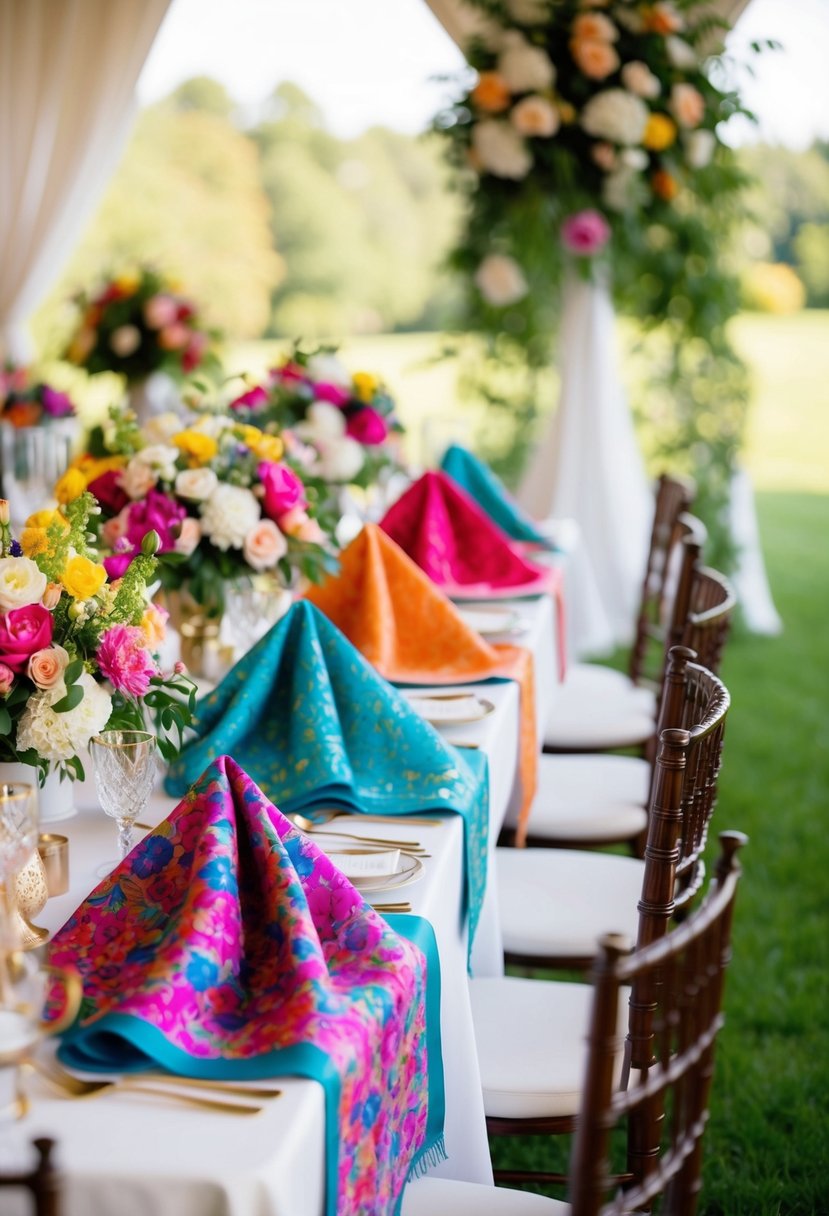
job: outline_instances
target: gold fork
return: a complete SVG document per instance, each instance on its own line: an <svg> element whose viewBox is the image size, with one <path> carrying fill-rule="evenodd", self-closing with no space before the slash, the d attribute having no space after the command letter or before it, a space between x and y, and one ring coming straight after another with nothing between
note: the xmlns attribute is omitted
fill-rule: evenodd
<svg viewBox="0 0 829 1216"><path fill-rule="evenodd" d="M90 1098L110 1092L138 1092L166 1098L202 1109L237 1115L256 1115L264 1109L261 1105L231 1101L215 1095L211 1097L187 1093L158 1084L146 1083L143 1077L124 1076L116 1080L109 1079L100 1081L82 1080L61 1069L55 1064L48 1066L30 1060L30 1065L47 1084L74 1099ZM163 1078L173 1084L188 1085L191 1079L171 1077ZM266 1091L277 1097L280 1091Z"/></svg>

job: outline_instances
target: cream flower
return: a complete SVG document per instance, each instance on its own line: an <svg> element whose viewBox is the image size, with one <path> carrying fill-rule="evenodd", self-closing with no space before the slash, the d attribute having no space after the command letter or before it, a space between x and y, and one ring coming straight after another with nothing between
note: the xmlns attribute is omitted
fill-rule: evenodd
<svg viewBox="0 0 829 1216"><path fill-rule="evenodd" d="M648 109L644 102L625 90L613 88L596 93L587 103L582 111L581 126L589 135L623 145L631 145L640 143L648 118Z"/></svg>
<svg viewBox="0 0 829 1216"><path fill-rule="evenodd" d="M138 460L155 470L163 480L172 481L176 474L176 462L180 454L178 448L165 443L157 443L145 447L139 451L133 459Z"/></svg>
<svg viewBox="0 0 829 1216"><path fill-rule="evenodd" d="M521 135L531 137L551 137L558 131L560 124L560 117L556 108L545 98L536 94L532 94L519 101L510 113L510 121Z"/></svg>
<svg viewBox="0 0 829 1216"><path fill-rule="evenodd" d="M626 166L622 166L605 178L602 189L602 201L608 209L618 212L622 212L628 208L638 206L644 196L644 188L641 176L636 170Z"/></svg>
<svg viewBox="0 0 829 1216"><path fill-rule="evenodd" d="M638 171L642 171L648 167L649 162L649 158L646 152L640 148L626 148L621 153L619 157L620 164L630 169Z"/></svg>
<svg viewBox="0 0 829 1216"><path fill-rule="evenodd" d="M339 358L332 354L315 354L308 359L307 370L309 377L314 381L335 384L347 389L351 389L351 376L348 370Z"/></svg>
<svg viewBox="0 0 829 1216"><path fill-rule="evenodd" d="M550 5L549 0L506 0L506 7L509 14L516 22L526 25L544 24L550 18Z"/></svg>
<svg viewBox="0 0 829 1216"><path fill-rule="evenodd" d="M686 128L693 128L698 126L704 117L705 105L702 95L694 86L687 83L674 84L671 90L669 106L671 112L679 125Z"/></svg>
<svg viewBox="0 0 829 1216"><path fill-rule="evenodd" d="M316 471L324 480L339 483L348 483L358 474L363 466L365 458L362 446L350 436L345 436L335 440L318 440L319 455L316 465Z"/></svg>
<svg viewBox="0 0 829 1216"><path fill-rule="evenodd" d="M257 501L249 489L228 484L222 482L208 500L201 504L202 529L212 543L223 551L233 548L241 549L246 536L259 520L261 512Z"/></svg>
<svg viewBox="0 0 829 1216"><path fill-rule="evenodd" d="M137 350L141 342L141 332L135 325L123 325L113 331L109 340L109 344L114 353L119 357L127 357Z"/></svg>
<svg viewBox="0 0 829 1216"><path fill-rule="evenodd" d="M201 502L208 498L216 489L219 483L217 475L212 469L205 467L182 470L175 477L175 492L177 496L195 502Z"/></svg>
<svg viewBox="0 0 829 1216"><path fill-rule="evenodd" d="M649 99L654 99L660 94L661 86L659 79L643 61L633 60L624 65L621 72L621 78L624 85L627 90L638 97Z"/></svg>
<svg viewBox="0 0 829 1216"><path fill-rule="evenodd" d="M616 150L612 144L604 141L599 141L592 146L591 151L591 156L593 160L600 168L606 172L610 172L616 167L617 161L617 155Z"/></svg>
<svg viewBox="0 0 829 1216"><path fill-rule="evenodd" d="M686 159L689 166L694 169L702 169L710 163L715 150L717 141L714 133L706 129L699 129L690 133L685 140Z"/></svg>
<svg viewBox="0 0 829 1216"><path fill-rule="evenodd" d="M261 571L272 569L287 551L287 541L275 522L269 519L262 519L251 530L244 539L243 554L247 562L254 570Z"/></svg>
<svg viewBox="0 0 829 1216"><path fill-rule="evenodd" d="M144 424L141 430L142 435L148 444L155 445L165 445L167 441L182 428L182 421L180 416L173 412L166 412L152 417Z"/></svg>
<svg viewBox="0 0 829 1216"><path fill-rule="evenodd" d="M502 307L515 303L526 295L528 286L521 268L514 259L506 255L494 253L487 256L480 265L475 275L475 282L484 298L493 306Z"/></svg>
<svg viewBox="0 0 829 1216"><path fill-rule="evenodd" d="M42 758L54 761L66 760L84 750L93 736L105 728L112 711L111 696L86 672L82 672L76 684L85 694L77 707L67 713L56 713L52 706L65 695L66 689L62 681L31 696L18 722L16 744L18 751L34 748Z"/></svg>
<svg viewBox="0 0 829 1216"><path fill-rule="evenodd" d="M48 582L47 577L29 557L8 557L0 559L0 611L4 612L41 602Z"/></svg>
<svg viewBox="0 0 829 1216"><path fill-rule="evenodd" d="M321 438L336 439L344 435L346 430L346 419L341 409L329 403L321 401L314 401L307 409L305 422L296 428L301 436L312 439L316 436Z"/></svg>
<svg viewBox="0 0 829 1216"><path fill-rule="evenodd" d="M541 91L551 88L555 79L555 69L548 55L543 49L533 46L526 42L522 35L513 31L504 37L504 47L498 59L497 70L506 81L510 89L514 93Z"/></svg>
<svg viewBox="0 0 829 1216"><path fill-rule="evenodd" d="M158 472L135 456L122 471L119 478L120 484L125 493L133 500L140 500L146 497L149 491L154 488L159 479Z"/></svg>
<svg viewBox="0 0 829 1216"><path fill-rule="evenodd" d="M181 521L179 535L174 540L174 551L186 557L191 555L195 550L200 542L202 534L201 526L198 520L191 516L187 516Z"/></svg>
<svg viewBox="0 0 829 1216"><path fill-rule="evenodd" d="M689 43L682 39L673 35L665 38L665 49L669 60L672 66L681 70L691 70L697 67L699 61L697 53Z"/></svg>
<svg viewBox="0 0 829 1216"><path fill-rule="evenodd" d="M484 120L474 126L472 138L474 151L482 168L499 177L516 180L524 178L532 167L532 157L524 142L514 129L507 123L494 120Z"/></svg>

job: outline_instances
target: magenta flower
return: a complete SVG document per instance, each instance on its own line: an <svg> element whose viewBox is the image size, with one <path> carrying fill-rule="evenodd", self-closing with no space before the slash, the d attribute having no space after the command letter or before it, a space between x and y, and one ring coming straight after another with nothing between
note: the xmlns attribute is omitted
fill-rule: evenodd
<svg viewBox="0 0 829 1216"><path fill-rule="evenodd" d="M147 646L143 630L137 626L115 625L102 635L97 654L97 659L100 670L117 691L136 698L146 694L152 677L157 674L157 669Z"/></svg>
<svg viewBox="0 0 829 1216"><path fill-rule="evenodd" d="M267 391L262 385L257 385L232 400L229 404L229 408L234 409L246 408L249 409L256 409L267 403L268 397Z"/></svg>
<svg viewBox="0 0 829 1216"><path fill-rule="evenodd" d="M371 407L366 406L349 415L347 419L346 431L348 435L366 446L374 446L382 444L388 436L388 427L382 416Z"/></svg>
<svg viewBox="0 0 829 1216"><path fill-rule="evenodd" d="M120 470L109 470L88 483L88 490L107 511L117 515L130 500L120 484Z"/></svg>
<svg viewBox="0 0 829 1216"><path fill-rule="evenodd" d="M296 507L304 507L307 503L303 482L291 468L282 462L261 462L256 470L264 488L264 513L276 522L284 514Z"/></svg>
<svg viewBox="0 0 829 1216"><path fill-rule="evenodd" d="M53 417L66 417L74 414L74 406L68 395L54 389L47 385L43 385L41 396L41 403L45 412Z"/></svg>
<svg viewBox="0 0 829 1216"><path fill-rule="evenodd" d="M130 565L137 551L131 550L127 553L114 555L104 558L103 562L108 578L111 582L123 577Z"/></svg>
<svg viewBox="0 0 829 1216"><path fill-rule="evenodd" d="M168 552L174 549L179 526L187 514L186 508L158 490L151 489L143 500L136 501L130 506L125 535L133 547L133 553L138 550L145 535L153 529L158 533L160 540L159 552Z"/></svg>
<svg viewBox="0 0 829 1216"><path fill-rule="evenodd" d="M310 383L304 368L298 364L292 363L288 363L280 367L271 369L269 376L272 381L276 382L280 381L293 384Z"/></svg>
<svg viewBox="0 0 829 1216"><path fill-rule="evenodd" d="M327 382L318 382L312 384L313 391L315 399L329 403L336 406L341 407L347 404L350 398L350 394L348 390L339 385Z"/></svg>
<svg viewBox="0 0 829 1216"><path fill-rule="evenodd" d="M53 634L53 621L52 614L40 604L32 604L23 607L12 609L0 617L0 659L7 668L19 674L24 671L32 654L51 645Z"/></svg>
<svg viewBox="0 0 829 1216"><path fill-rule="evenodd" d="M604 216L594 209L587 209L570 215L561 225L561 242L568 251L578 256L589 257L601 251L607 243L611 234L610 226Z"/></svg>

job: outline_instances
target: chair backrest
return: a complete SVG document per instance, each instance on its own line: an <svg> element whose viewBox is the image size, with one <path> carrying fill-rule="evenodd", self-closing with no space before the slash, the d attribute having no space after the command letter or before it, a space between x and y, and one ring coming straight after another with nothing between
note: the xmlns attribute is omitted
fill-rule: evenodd
<svg viewBox="0 0 829 1216"><path fill-rule="evenodd" d="M648 674L647 665L655 649L659 664L665 641L664 623L666 594L671 564L671 556L682 535L680 516L690 508L696 489L690 481L663 474L658 479L655 497L655 508L645 573L643 581L634 641L630 654L629 674L635 684Z"/></svg>
<svg viewBox="0 0 829 1216"><path fill-rule="evenodd" d="M714 672L718 671L736 603L736 594L726 577L715 570L699 566L694 571L689 603L681 638L681 644L695 651L701 664Z"/></svg>
<svg viewBox="0 0 829 1216"><path fill-rule="evenodd" d="M37 1155L37 1162L29 1172L13 1174L0 1174L0 1189L22 1189L28 1191L32 1198L34 1216L59 1216L60 1206L60 1196L59 1179L51 1155L54 1148L54 1141L47 1138L39 1138L32 1141Z"/></svg>
<svg viewBox="0 0 829 1216"><path fill-rule="evenodd" d="M707 1119L716 1036L723 1022L722 1005L725 971L729 961L732 914L740 870L735 854L746 840L739 832L721 834L721 856L707 898L695 912L663 938L630 954L623 939L610 935L603 939L594 970L595 991L588 1041L588 1060L583 1098L572 1152L570 1195L572 1216L621 1216L645 1211L673 1216L694 1216L700 1187L702 1138ZM618 1006L620 989L630 985L634 999L649 1001L648 1022L627 1040L634 1081L621 1091L616 1084ZM627 1124L626 1171L614 1175L611 1154L611 1132L620 1121Z"/></svg>

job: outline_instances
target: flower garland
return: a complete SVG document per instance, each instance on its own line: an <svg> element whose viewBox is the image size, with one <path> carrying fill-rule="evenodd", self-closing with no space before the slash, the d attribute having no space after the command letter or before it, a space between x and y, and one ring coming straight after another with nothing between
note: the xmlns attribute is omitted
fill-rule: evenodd
<svg viewBox="0 0 829 1216"><path fill-rule="evenodd" d="M195 303L178 293L171 281L148 266L122 271L92 293L80 292L74 300L81 314L80 322L65 351L65 358L91 373L114 372L122 374L129 385L141 381L154 372L162 370L179 377L188 375L205 362L212 337L202 324Z"/></svg>
<svg viewBox="0 0 829 1216"><path fill-rule="evenodd" d="M75 416L75 406L68 395L37 379L29 368L7 364L0 372L0 420L19 428L50 424L54 420Z"/></svg>
<svg viewBox="0 0 829 1216"><path fill-rule="evenodd" d="M97 509L91 496L85 493L64 509L39 512L29 520L18 541L10 533L8 500L0 500L0 758L36 766L44 777L53 764L72 779L85 777L80 756L93 736L106 728L146 729L148 719L158 727L158 747L167 760L177 755L184 729L191 723L196 688L180 666L165 675L159 668L157 653L164 636L164 614L149 602L148 587L154 578L156 537L150 532L143 538L141 554L121 579L112 581L87 543L88 529Z"/></svg>
<svg viewBox="0 0 829 1216"><path fill-rule="evenodd" d="M231 580L249 582L256 574L271 573L290 587L300 575L317 582L333 565L333 543L320 524L313 493L291 460L281 437L235 419L206 413L185 428L177 414L160 415L140 430L129 412L113 408L109 426L93 434L90 450L76 459L54 489L59 502L69 503L88 489L101 506L100 543L112 554L103 563L113 578L124 574L140 554L144 535L151 529L159 536L159 576L165 589L178 590L184 586L209 615L220 616L224 609L224 585Z"/></svg>
<svg viewBox="0 0 829 1216"><path fill-rule="evenodd" d="M659 442L675 455L692 451L717 465L723 479L738 444L741 419L733 405L746 391L724 325L738 307L738 287L722 258L744 181L720 135L722 123L742 109L738 97L714 83L714 70L703 49L722 26L700 0L467 0L480 13L482 34L467 50L475 76L455 105L439 116L436 126L446 135L468 205L466 225L451 260L466 282L466 325L490 335L498 364L516 360L533 369L549 365L562 281L569 269L592 275L598 262L609 263L617 303L649 327L660 325L670 341L659 349L659 378L679 399ZM699 367L712 371L716 380L703 405L688 397ZM728 400L723 390L723 433L711 440L719 425L716 377L727 382ZM535 405L524 403L522 425L531 419Z"/></svg>

